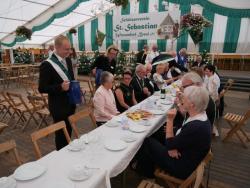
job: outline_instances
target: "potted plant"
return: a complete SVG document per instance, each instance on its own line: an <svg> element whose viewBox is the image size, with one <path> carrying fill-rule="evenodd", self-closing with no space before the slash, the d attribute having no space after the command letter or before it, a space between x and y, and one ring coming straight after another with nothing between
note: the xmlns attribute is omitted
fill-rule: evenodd
<svg viewBox="0 0 250 188"><path fill-rule="evenodd" d="M117 6L121 6L126 7L129 1L127 0L111 0L111 3L113 3Z"/></svg>
<svg viewBox="0 0 250 188"><path fill-rule="evenodd" d="M31 40L32 32L32 30L27 28L24 26L19 26L19 28L18 26L16 30L15 33L16 31L16 36L21 37L25 37L30 40Z"/></svg>
<svg viewBox="0 0 250 188"><path fill-rule="evenodd" d="M71 28L69 31L69 33L74 34L78 33L76 32L78 31L74 28Z"/></svg>

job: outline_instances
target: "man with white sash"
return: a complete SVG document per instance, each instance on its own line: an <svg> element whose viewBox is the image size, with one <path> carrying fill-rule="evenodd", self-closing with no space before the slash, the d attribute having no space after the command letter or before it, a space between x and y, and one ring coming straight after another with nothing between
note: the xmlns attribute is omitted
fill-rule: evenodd
<svg viewBox="0 0 250 188"><path fill-rule="evenodd" d="M74 80L74 77L71 60L68 57L71 51L71 47L68 38L60 34L55 40L55 50L53 54L46 60L42 63L40 67L39 82L39 93L48 93L48 100L49 110L52 116L55 123L61 121L65 121L66 126L69 134L71 135L72 129L68 120L68 116L74 114L76 106L70 103L69 98L69 93L70 81ZM56 131L55 137L56 149L58 150L62 148L68 144L63 132L64 131Z"/></svg>

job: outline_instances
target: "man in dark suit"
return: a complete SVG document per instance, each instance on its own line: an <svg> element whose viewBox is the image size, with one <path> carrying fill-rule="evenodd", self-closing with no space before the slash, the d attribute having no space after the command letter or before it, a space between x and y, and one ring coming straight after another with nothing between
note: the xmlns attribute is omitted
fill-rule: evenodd
<svg viewBox="0 0 250 188"><path fill-rule="evenodd" d="M145 64L145 61L148 53L149 47L146 45L144 45L143 50L142 50L136 54L137 63L144 64Z"/></svg>
<svg viewBox="0 0 250 188"><path fill-rule="evenodd" d="M138 103L142 101L147 98L147 97L151 95L151 93L145 82L146 70L145 66L141 64L140 64L138 65L137 65L134 77L133 76L131 83L129 84L133 87L135 95L136 100Z"/></svg>
<svg viewBox="0 0 250 188"><path fill-rule="evenodd" d="M49 110L55 123L61 121L65 121L68 132L71 136L72 129L68 119L70 115L74 114L76 106L70 103L68 93L69 93L70 81L74 80L74 76L73 72L72 65L70 58L67 58L71 52L71 48L70 44L68 40L65 36L61 35L55 39L55 51L48 60L46 60L42 63L40 67L39 84L39 93L48 93L48 100ZM55 132L55 137L56 149L59 150L68 144L66 139L62 130Z"/></svg>

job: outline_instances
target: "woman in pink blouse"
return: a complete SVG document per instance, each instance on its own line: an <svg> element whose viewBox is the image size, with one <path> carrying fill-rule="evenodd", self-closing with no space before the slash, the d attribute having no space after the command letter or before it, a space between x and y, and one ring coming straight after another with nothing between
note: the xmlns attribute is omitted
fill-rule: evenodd
<svg viewBox="0 0 250 188"><path fill-rule="evenodd" d="M118 114L119 114L119 112L116 107L116 105L115 98L111 89L112 89L113 83L113 75L110 73L106 71L104 71L101 75L100 81L101 85L97 90L95 93L93 100L94 106L94 115L96 119L96 122L97 126L100 126L108 121Z"/></svg>

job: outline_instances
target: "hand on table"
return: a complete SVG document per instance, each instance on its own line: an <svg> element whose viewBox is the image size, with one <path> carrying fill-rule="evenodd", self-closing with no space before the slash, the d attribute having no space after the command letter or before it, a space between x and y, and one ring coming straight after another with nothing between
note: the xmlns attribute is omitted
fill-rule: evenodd
<svg viewBox="0 0 250 188"><path fill-rule="evenodd" d="M70 82L68 81L64 81L61 85L63 91L68 91L69 90Z"/></svg>

